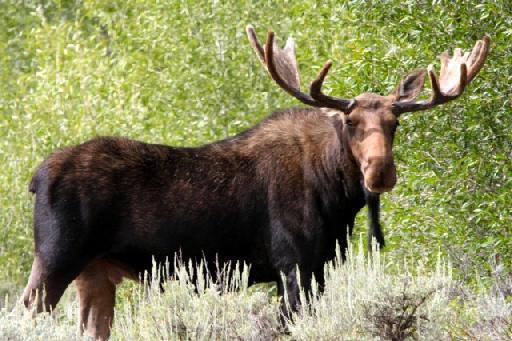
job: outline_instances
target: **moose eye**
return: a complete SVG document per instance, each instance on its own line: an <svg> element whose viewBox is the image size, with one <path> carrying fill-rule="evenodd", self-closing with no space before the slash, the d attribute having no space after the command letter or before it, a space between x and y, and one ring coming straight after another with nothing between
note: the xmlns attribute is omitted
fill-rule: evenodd
<svg viewBox="0 0 512 341"><path fill-rule="evenodd" d="M350 119L346 119L345 124L348 126L353 126L353 121Z"/></svg>

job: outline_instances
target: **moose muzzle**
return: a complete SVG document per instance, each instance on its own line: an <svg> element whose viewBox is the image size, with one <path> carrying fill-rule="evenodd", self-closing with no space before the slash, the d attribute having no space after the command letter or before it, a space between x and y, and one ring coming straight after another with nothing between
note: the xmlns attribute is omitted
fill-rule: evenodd
<svg viewBox="0 0 512 341"><path fill-rule="evenodd" d="M371 192L378 193L391 191L395 185L397 180L396 173L396 168L392 157L382 157L378 156L376 157L370 157L361 164L361 170L363 174L365 187Z"/></svg>

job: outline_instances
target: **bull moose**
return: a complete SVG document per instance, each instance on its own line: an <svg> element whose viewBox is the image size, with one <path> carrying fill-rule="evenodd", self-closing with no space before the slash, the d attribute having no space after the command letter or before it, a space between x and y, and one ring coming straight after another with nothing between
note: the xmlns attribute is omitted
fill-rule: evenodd
<svg viewBox="0 0 512 341"><path fill-rule="evenodd" d="M456 49L452 58L445 52L440 56L441 66L439 79L432 67L414 71L403 78L394 92L386 96L366 92L350 100L323 94L321 88L332 62L327 61L311 85L309 93L301 92L293 39L289 38L283 50L276 45L273 32L269 32L266 45L260 44L253 28L248 25L247 33L254 50L272 78L282 89L311 108L293 108L274 112L257 125L233 137L194 148L179 148L113 137L101 137L54 152L37 169L28 189L35 195L34 222L35 253L31 272L23 297L25 306L40 311L53 309L69 284L75 280L80 302L80 328L96 339L108 339L113 319L116 285L125 277L137 280L146 271L151 270L153 260L163 262L179 253L181 258L207 262L244 262L251 265L250 282L277 281L279 295L287 294L289 305L294 310L299 302L298 279L306 291L310 288L312 276L322 285L324 263L335 256L336 242L345 251L357 212L368 202L374 213L378 211L378 195L394 188L397 179L392 147L399 116L403 113L428 109L459 97L484 64L489 50L490 38L486 35L468 54ZM429 99L417 100L428 73L433 91ZM210 271L215 277L215 267Z"/></svg>

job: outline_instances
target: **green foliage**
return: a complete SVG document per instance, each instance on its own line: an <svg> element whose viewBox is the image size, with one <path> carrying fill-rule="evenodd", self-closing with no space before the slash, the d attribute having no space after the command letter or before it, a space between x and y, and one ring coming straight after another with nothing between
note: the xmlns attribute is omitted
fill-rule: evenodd
<svg viewBox="0 0 512 341"><path fill-rule="evenodd" d="M512 6L509 1L364 1L283 1L279 2L227 1L167 1L149 2L137 0L0 1L0 222L0 282L10 283L2 287L20 286L27 279L32 256L32 199L27 190L31 175L36 166L55 149L84 141L98 135L121 135L144 141L177 145L197 145L235 134L256 123L273 110L298 104L271 81L253 54L245 36L245 24L252 23L261 35L271 27L282 41L290 34L294 36L304 84L310 81L326 59L331 58L335 63L325 86L326 92L348 97L367 91L390 93L405 72L433 63L439 52L457 46L468 48L487 31L493 39L490 57L480 74L457 101L427 112L406 114L402 118L395 149L400 181L392 193L384 196L383 220L388 241L387 257L399 263L405 254L432 266L439 251L450 257L458 273L471 280L476 272L485 275L490 271L489 260L499 256L505 266L512 264L512 207L509 202L512 191L512 112L511 108L512 60ZM366 230L360 218L356 232Z"/></svg>

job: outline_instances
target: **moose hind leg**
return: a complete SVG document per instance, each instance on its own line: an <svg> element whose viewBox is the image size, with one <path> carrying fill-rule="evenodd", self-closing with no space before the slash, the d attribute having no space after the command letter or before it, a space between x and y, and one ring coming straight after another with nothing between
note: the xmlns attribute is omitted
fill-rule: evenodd
<svg viewBox="0 0 512 341"><path fill-rule="evenodd" d="M63 293L68 283L64 283L63 281L53 281L53 283L48 283L47 270L40 255L36 254L34 258L31 271L27 285L24 290L23 295L23 302L26 307L30 309L34 309L37 314L44 311L51 311L56 305Z"/></svg>
<svg viewBox="0 0 512 341"><path fill-rule="evenodd" d="M99 260L89 263L76 279L75 283L78 293L80 305L80 328L81 332L97 340L105 340L109 338L113 321L114 315L116 285L118 281L111 273L108 263Z"/></svg>
<svg viewBox="0 0 512 341"><path fill-rule="evenodd" d="M50 266L43 255L36 253L34 257L32 268L27 285L24 290L23 295L23 304L29 309L33 309L37 313L45 311L49 312L53 310L59 301L62 295L68 286L80 270L79 264L70 264L63 270L56 271L54 267Z"/></svg>
<svg viewBox="0 0 512 341"><path fill-rule="evenodd" d="M23 300L26 307L30 309L35 308L36 312L53 310L67 287L77 276L91 257L85 246L84 237L80 232L84 229L80 221L50 209L42 202L43 198L37 197L34 221L35 253L31 273L26 287L24 291Z"/></svg>

